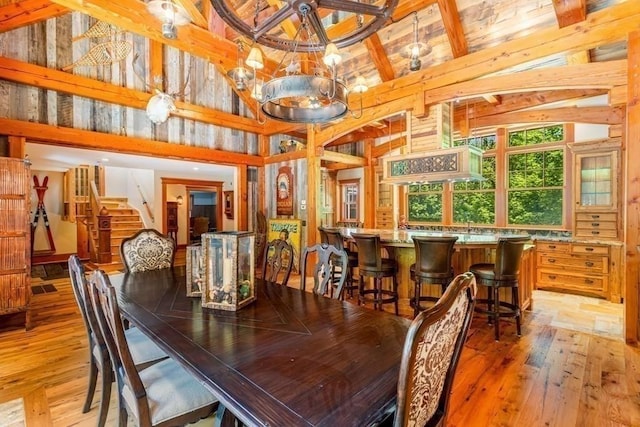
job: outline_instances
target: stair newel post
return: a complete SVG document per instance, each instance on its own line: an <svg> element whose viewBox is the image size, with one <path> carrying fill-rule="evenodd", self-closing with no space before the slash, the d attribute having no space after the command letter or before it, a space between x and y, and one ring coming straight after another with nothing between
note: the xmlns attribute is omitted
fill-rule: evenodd
<svg viewBox="0 0 640 427"><path fill-rule="evenodd" d="M98 215L98 263L102 264L104 263L112 263L111 244L111 221L112 217L109 213L108 209L103 205Z"/></svg>

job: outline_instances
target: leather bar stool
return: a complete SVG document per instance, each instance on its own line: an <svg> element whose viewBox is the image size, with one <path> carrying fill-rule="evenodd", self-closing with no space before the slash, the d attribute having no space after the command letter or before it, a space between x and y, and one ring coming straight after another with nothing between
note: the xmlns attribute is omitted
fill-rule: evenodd
<svg viewBox="0 0 640 427"><path fill-rule="evenodd" d="M452 259L455 243L459 237L453 236L412 236L414 242L416 263L410 266L410 273L411 277L414 282L414 297L410 300L410 304L414 309L414 317L420 312L426 310L428 307L421 305L421 301L437 302L440 296L422 296L422 284L437 284L441 285L441 295L445 293L446 288L453 279L454 273L452 266Z"/></svg>
<svg viewBox="0 0 640 427"><path fill-rule="evenodd" d="M494 322L495 340L499 341L499 321L501 317L514 317L516 322L517 335L521 337L521 310L519 301L518 280L522 254L526 243L530 241L530 237L501 237L498 242L494 264L482 263L472 265L469 269L475 276L478 285L487 287L487 298L477 300L475 311L481 313L487 314L490 323ZM512 302L500 301L500 292L501 288L512 288ZM487 308L483 308L479 304L486 304Z"/></svg>
<svg viewBox="0 0 640 427"><path fill-rule="evenodd" d="M396 260L387 258L382 258L381 253L381 249L380 236L376 234L362 234L352 233L351 235L355 242L358 248L359 291L358 303L374 302L374 309L382 310L383 304L391 303L395 303L395 314L398 315L398 294L397 290L398 286L397 279L398 265ZM391 277L393 282L392 289L382 289L382 278ZM373 289L365 289L365 278L374 278L374 285ZM367 295L373 295L373 298L367 297Z"/></svg>
<svg viewBox="0 0 640 427"><path fill-rule="evenodd" d="M345 291L349 293L350 297L353 297L353 291L358 289L358 285L356 281L354 281L353 269L358 267L358 253L347 249L344 245L344 238L338 229L325 228L322 230L326 233L329 244L335 247L339 250L343 250L347 253L348 261L347 275L345 285L344 287Z"/></svg>

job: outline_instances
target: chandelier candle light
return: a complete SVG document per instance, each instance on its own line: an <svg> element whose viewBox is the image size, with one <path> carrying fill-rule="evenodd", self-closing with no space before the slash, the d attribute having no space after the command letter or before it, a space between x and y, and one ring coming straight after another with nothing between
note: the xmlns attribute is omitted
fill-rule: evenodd
<svg viewBox="0 0 640 427"><path fill-rule="evenodd" d="M248 25L233 7L230 0L211 0L213 6L223 20L237 31L253 40L253 45L245 62L254 72L244 72L239 58L239 66L228 73L240 91L247 87L250 73L256 76L251 95L258 103L261 111L269 118L294 123L323 123L341 118L349 112L348 96L350 92L361 94L368 89L363 76L357 76L354 84L349 91L343 79L338 78L337 67L343 58L337 48L351 45L367 37L385 24L396 5L398 0L386 0L382 6L361 3L357 1L307 0L289 0L282 3L282 7L274 13L261 13L260 0L256 4L253 26ZM333 12L341 12L337 15L357 18L358 25L355 30L330 40L324 27L326 19L322 19L317 9L328 9L331 16ZM270 77L264 82L257 77L257 71L264 68L263 54L257 44L286 51ZM296 16L299 23L293 39L281 38L277 29L285 20ZM360 97L360 109L358 114L351 113L356 119L362 115L362 97ZM304 61L298 57L301 53L309 53ZM261 16L268 16L260 22ZM325 55L319 57L321 50Z"/></svg>
<svg viewBox="0 0 640 427"><path fill-rule="evenodd" d="M179 5L170 0L152 0L147 3L147 9L151 14L162 22L162 33L165 38L170 39L176 39L177 35L176 26L186 25L191 21L187 12Z"/></svg>

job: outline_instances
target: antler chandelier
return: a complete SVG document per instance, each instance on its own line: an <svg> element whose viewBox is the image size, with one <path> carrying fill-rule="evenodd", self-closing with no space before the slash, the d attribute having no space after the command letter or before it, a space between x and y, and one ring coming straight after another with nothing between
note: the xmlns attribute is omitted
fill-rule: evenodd
<svg viewBox="0 0 640 427"><path fill-rule="evenodd" d="M229 73L239 90L247 86L246 80L239 81L238 75L256 76L251 94L261 106L262 111L267 117L288 122L313 123L328 122L342 117L349 111L348 100L349 89L337 76L337 66L342 58L338 49L361 41L382 27L389 18L397 4L398 0L382 0L366 2L343 0L295 0L277 1L278 6L268 6L274 2L261 4L260 0L256 0L252 25L248 24L251 20L246 16L247 4L229 0L211 0L212 5L223 20L236 31L252 40L253 44L245 63L254 70L243 72L241 63ZM285 55L264 84L257 77L256 71L263 68L262 52L256 44L285 51ZM366 81L359 75L349 91L361 94L367 90ZM282 30L293 26L296 34ZM305 53L305 59L301 60L296 57ZM324 55L320 60L318 53L323 51Z"/></svg>

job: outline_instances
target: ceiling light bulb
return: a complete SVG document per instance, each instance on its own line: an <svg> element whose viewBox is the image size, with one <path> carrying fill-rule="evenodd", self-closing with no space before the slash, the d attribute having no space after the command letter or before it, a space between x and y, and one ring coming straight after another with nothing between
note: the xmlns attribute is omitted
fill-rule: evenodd
<svg viewBox="0 0 640 427"><path fill-rule="evenodd" d="M409 67L410 71L416 71L420 69L421 67L421 60L417 57L412 57L410 60Z"/></svg>
<svg viewBox="0 0 640 427"><path fill-rule="evenodd" d="M264 68L263 55L259 47L253 46L250 51L248 56L245 62L249 67L256 69L260 69Z"/></svg>
<svg viewBox="0 0 640 427"><path fill-rule="evenodd" d="M323 62L329 67L333 67L337 65L341 62L342 58L338 50L337 46L333 43L328 43L325 49L325 53L323 58Z"/></svg>
<svg viewBox="0 0 640 427"><path fill-rule="evenodd" d="M362 75L359 75L356 79L356 80L354 84L351 89L352 92L357 93L362 93L367 91L368 90L368 86L365 79Z"/></svg>

